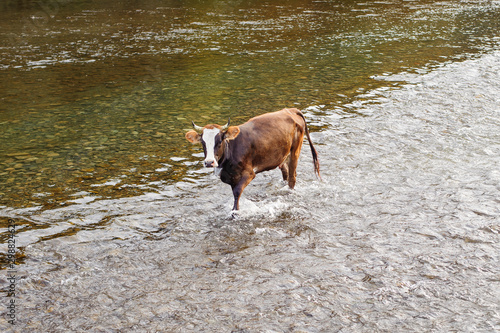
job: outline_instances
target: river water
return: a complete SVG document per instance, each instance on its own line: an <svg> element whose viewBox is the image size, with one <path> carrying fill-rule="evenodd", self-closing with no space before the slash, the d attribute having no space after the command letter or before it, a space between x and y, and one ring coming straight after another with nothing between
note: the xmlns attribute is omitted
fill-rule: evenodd
<svg viewBox="0 0 500 333"><path fill-rule="evenodd" d="M16 322L15 326L6 322L7 302L2 301L1 331L26 332L434 332L499 332L500 326L500 3L491 1L190 1L69 1L5 3L2 13L0 143L0 203L3 267L7 264L8 221L16 223L16 297ZM256 114L294 106L304 110L320 160L323 182L315 178L308 144L303 146L295 191L288 190L278 170L260 174L244 191L239 215L231 216L232 191L201 164L202 150L183 139L191 123L225 122L229 115L235 125ZM2 286L9 285L6 274L1 275Z"/></svg>

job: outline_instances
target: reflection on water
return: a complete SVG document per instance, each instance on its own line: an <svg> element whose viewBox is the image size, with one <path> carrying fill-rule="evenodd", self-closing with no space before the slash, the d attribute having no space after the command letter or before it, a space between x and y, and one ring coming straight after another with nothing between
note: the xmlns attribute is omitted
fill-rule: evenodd
<svg viewBox="0 0 500 333"><path fill-rule="evenodd" d="M5 260L8 217L17 223L18 324L13 331L108 331L253 332L257 331L324 332L456 331L491 332L499 330L500 161L499 38L499 2L470 1L117 1L73 0L52 2L10 1L0 4L0 69L2 73L0 117L0 256ZM231 220L231 190L200 164L200 149L185 142L184 135L191 122L224 122L228 116L237 124L256 114L293 106L303 109L319 154L324 182L315 180L307 144L303 148L295 191L288 190L277 172L261 173L244 192L240 214ZM0 330L13 329L1 316Z"/></svg>

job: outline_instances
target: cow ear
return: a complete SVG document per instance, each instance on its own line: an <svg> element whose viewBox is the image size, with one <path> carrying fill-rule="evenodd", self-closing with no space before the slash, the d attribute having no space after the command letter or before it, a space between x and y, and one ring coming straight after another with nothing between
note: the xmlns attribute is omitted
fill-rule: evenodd
<svg viewBox="0 0 500 333"><path fill-rule="evenodd" d="M201 142L201 135L196 132L197 131L192 130L188 132L187 132L185 136L188 141L194 144L197 143Z"/></svg>
<svg viewBox="0 0 500 333"><path fill-rule="evenodd" d="M224 138L227 140L232 140L236 138L239 135L240 131L239 127L237 126L230 126L225 133Z"/></svg>

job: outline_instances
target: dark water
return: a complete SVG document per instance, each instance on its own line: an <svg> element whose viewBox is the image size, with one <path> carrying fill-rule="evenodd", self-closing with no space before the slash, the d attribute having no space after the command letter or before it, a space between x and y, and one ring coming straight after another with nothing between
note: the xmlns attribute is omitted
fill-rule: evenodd
<svg viewBox="0 0 500 333"><path fill-rule="evenodd" d="M492 1L68 1L4 2L0 16L0 105L0 220L2 228L2 257L7 258L8 220L16 222L17 325L11 327L3 314L0 327L14 331L177 332L416 332L431 331L492 332L500 330L500 247L500 53L500 3ZM305 112L319 154L324 182L315 179L309 149L304 145L296 190L288 191L277 171L259 175L243 194L240 215L230 219L231 190L201 165L201 149L183 139L191 123L225 122L229 115L235 125L255 115L287 107L298 107Z"/></svg>

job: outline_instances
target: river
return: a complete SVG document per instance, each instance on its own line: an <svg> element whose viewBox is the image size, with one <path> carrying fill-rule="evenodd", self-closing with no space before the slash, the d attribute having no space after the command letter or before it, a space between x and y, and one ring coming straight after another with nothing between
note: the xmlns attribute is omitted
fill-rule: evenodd
<svg viewBox="0 0 500 333"><path fill-rule="evenodd" d="M500 3L494 1L190 1L68 1L6 3L0 16L2 91L0 114L0 217L2 237L2 286L9 286L8 273L15 271L15 297L4 287L5 300L16 300L16 324L8 324L8 302L2 301L1 330L17 332L82 332L499 332L500 328ZM289 191L278 170L260 174L244 191L239 215L231 216L232 191L201 164L202 150L183 139L191 123L225 122L230 115L233 124L285 107L299 107L306 116L321 164L322 180L315 179L309 145L303 145L295 191ZM8 258L9 223L15 225L16 263L10 268Z"/></svg>

